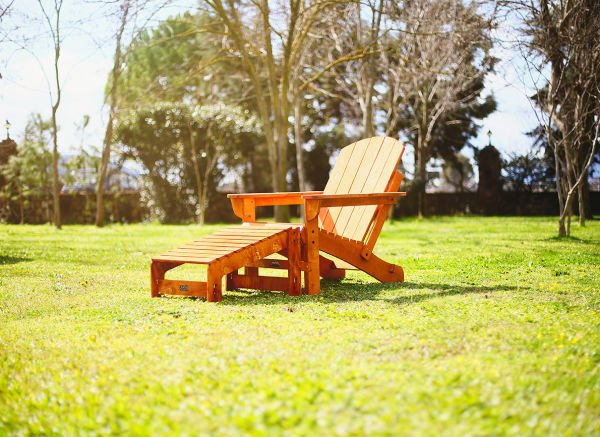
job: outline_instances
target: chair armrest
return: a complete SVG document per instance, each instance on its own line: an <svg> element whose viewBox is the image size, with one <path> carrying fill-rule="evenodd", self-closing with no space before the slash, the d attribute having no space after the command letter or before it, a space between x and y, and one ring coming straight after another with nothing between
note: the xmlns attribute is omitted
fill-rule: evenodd
<svg viewBox="0 0 600 437"><path fill-rule="evenodd" d="M254 222L256 218L254 214L257 206L291 205L304 203L303 195L321 194L321 191L307 191L305 192L288 192L266 193L256 193L228 194L227 196L230 200L234 214L245 222Z"/></svg>
<svg viewBox="0 0 600 437"><path fill-rule="evenodd" d="M355 194L308 194L302 195L302 198L307 201L318 201L320 207L358 206L363 205L373 205L394 204L397 197L402 197L406 196L406 192L385 192L381 193Z"/></svg>
<svg viewBox="0 0 600 437"><path fill-rule="evenodd" d="M316 220L319 213L320 208L325 207L357 206L366 205L393 205L396 201L397 197L401 197L406 196L406 192L384 192L382 193L354 194L333 194L329 195L321 194L308 194L303 196L305 207L305 224L308 225L311 221Z"/></svg>
<svg viewBox="0 0 600 437"><path fill-rule="evenodd" d="M254 193L228 194L227 197L233 201L236 199L244 200L253 199L256 206L288 205L299 204L303 203L302 195L322 194L322 191L307 191L303 192L286 192L264 193Z"/></svg>

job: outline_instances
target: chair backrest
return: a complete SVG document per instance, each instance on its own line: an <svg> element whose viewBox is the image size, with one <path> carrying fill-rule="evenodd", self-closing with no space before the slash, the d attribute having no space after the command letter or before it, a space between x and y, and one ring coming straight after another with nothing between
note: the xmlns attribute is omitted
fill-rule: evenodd
<svg viewBox="0 0 600 437"><path fill-rule="evenodd" d="M395 191L398 187L392 187L392 182L404 150L404 145L394 138L378 136L358 141L342 149L330 174L329 180L324 190L324 194L361 194ZM319 219L320 227L327 231L352 240L363 241L379 209L376 205L363 206L337 207L323 208L320 212Z"/></svg>

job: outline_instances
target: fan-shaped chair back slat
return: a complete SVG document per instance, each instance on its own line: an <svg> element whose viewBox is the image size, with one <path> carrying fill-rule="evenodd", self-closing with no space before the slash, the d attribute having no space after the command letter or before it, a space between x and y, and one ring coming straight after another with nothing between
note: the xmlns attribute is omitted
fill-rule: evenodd
<svg viewBox="0 0 600 437"><path fill-rule="evenodd" d="M328 182L324 190L324 194L363 194L383 192L388 191L389 185L400 161L404 150L403 144L393 138L380 136L361 140L342 149L332 171ZM366 234L378 211L378 206L350 206L348 207L334 207L322 209L319 216L321 228L327 231L353 240L362 241Z"/></svg>

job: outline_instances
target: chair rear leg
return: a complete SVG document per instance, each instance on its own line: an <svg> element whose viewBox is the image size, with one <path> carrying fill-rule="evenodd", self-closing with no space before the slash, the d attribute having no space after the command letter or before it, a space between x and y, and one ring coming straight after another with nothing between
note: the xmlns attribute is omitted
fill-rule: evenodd
<svg viewBox="0 0 600 437"><path fill-rule="evenodd" d="M348 263L372 276L382 282L404 282L404 272L401 266L389 263L381 259L371 252L363 253L362 248L359 242L355 242L347 241L337 237L333 237L322 231L322 243L321 250Z"/></svg>
<svg viewBox="0 0 600 437"><path fill-rule="evenodd" d="M368 260L360 265L359 268L380 281L385 283L396 282L404 282L404 272L402 267L385 261L371 253Z"/></svg>
<svg viewBox="0 0 600 437"><path fill-rule="evenodd" d="M320 274L323 278L336 280L340 280L345 278L346 271L337 267L333 261L324 257L320 255L319 258L320 270Z"/></svg>

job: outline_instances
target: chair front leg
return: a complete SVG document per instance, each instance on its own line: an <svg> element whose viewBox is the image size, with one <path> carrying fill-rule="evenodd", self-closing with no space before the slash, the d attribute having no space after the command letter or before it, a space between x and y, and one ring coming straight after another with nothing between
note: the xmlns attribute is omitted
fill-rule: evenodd
<svg viewBox="0 0 600 437"><path fill-rule="evenodd" d="M304 238L306 252L307 270L305 276L305 288L308 295L320 294L320 277L319 254L319 240L318 217L320 202L319 200L305 200L305 215Z"/></svg>
<svg viewBox="0 0 600 437"><path fill-rule="evenodd" d="M288 248L286 252L286 255L288 259L288 294L291 296L298 296L302 295L300 262L301 252L300 242L301 238L298 229L290 229L288 232Z"/></svg>

